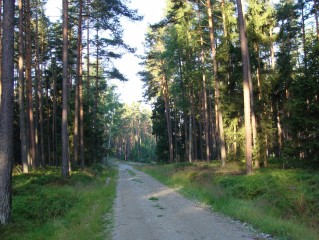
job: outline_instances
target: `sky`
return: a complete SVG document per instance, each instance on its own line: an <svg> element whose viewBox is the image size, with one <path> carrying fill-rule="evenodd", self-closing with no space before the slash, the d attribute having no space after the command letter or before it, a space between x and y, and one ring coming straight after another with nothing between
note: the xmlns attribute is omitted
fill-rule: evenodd
<svg viewBox="0 0 319 240"><path fill-rule="evenodd" d="M121 22L124 30L123 36L124 42L137 50L136 54L140 55L144 53L144 49L143 44L148 25L160 21L163 17L165 6L165 0L135 0L125 1L122 2L128 2L128 6L132 9L137 9L140 15L144 16L143 20L139 22L131 22L128 20L123 18ZM128 80L127 82L121 82L117 80L112 80L111 83L119 86L117 91L120 95L120 98L123 103L130 103L143 100L143 85L137 73L143 69L139 65L140 59L131 54L126 54L119 60L114 61L114 65L125 75ZM56 19L60 18L62 1L52 0L48 0L46 7L46 15L51 16L53 21ZM146 104L146 106L150 106Z"/></svg>

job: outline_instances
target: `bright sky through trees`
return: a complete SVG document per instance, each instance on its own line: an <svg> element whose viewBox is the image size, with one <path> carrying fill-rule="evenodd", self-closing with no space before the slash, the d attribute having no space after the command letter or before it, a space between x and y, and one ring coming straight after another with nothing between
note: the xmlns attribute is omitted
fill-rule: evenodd
<svg viewBox="0 0 319 240"><path fill-rule="evenodd" d="M140 55L143 54L143 42L148 25L160 21L163 16L163 13L165 5L165 0L133 0L128 3L129 8L138 10L139 14L145 16L142 22L131 22L125 19L122 20L122 24L124 31L124 41L132 47L137 49L136 55ZM139 65L140 59L130 54L126 54L119 60L113 62L119 70L130 80L123 83L116 80L110 82L118 86L118 92L121 96L122 101L128 103L134 102L142 100L143 89L143 84L137 75L138 71L142 70ZM52 0L48 0L46 8L46 13L53 21L56 19L61 19L61 5L62 1Z"/></svg>

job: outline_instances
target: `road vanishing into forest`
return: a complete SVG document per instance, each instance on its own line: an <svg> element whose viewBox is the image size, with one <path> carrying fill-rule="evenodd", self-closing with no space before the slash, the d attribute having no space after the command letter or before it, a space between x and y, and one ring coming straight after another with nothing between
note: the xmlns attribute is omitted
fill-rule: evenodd
<svg viewBox="0 0 319 240"><path fill-rule="evenodd" d="M178 193L173 189L165 186L146 174L138 171L125 164L119 163L119 176L117 188L117 194L115 206L115 220L113 232L113 240L214 240L219 240L264 239L258 234L254 233L241 223L215 213L206 207L185 198Z"/></svg>

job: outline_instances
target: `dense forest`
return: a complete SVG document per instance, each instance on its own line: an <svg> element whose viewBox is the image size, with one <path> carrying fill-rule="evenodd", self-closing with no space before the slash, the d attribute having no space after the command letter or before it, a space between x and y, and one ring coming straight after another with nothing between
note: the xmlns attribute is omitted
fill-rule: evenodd
<svg viewBox="0 0 319 240"><path fill-rule="evenodd" d="M157 153L159 161L166 162L203 160L210 161L218 158L224 166L229 161L247 162L247 173L252 172L252 167L267 167L270 160L279 163L284 167L318 167L318 148L319 113L318 97L319 85L318 64L319 50L318 1L284 1L276 2L260 0L250 0L244 5L239 1L181 1L169 1L165 18L157 24L152 25L146 39L147 52L143 63L146 70L141 74L146 86L146 96L150 99L155 99L152 118L153 122L153 131L157 139Z"/></svg>
<svg viewBox="0 0 319 240"><path fill-rule="evenodd" d="M112 62L126 53L134 54L134 50L123 41L122 17L136 22L142 19L138 12L127 7L126 1L116 0L63 0L62 19L54 21L45 14L45 0L0 0L0 80L0 223L6 223L10 217L11 201L11 177L13 167L24 173L48 166L61 167L62 178L68 178L71 171L105 160L112 156L125 160L166 163L220 160L222 167L231 162L246 164L246 173L250 174L254 168L266 167L271 163L280 164L283 168L300 167L315 168L319 166L318 156L319 106L318 102L319 84L319 1L285 0L275 3L265 0L248 0L246 5L239 0L200 1L168 0L165 16L159 23L150 26L145 42L145 55L141 61L146 70L138 73L145 84L145 98L153 103L152 113L137 103L130 105L121 104L114 85L109 84L110 79L127 80Z"/></svg>

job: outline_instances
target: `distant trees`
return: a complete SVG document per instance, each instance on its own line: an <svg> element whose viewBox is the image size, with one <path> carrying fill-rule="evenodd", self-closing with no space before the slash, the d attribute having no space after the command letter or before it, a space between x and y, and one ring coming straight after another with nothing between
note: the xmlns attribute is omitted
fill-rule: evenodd
<svg viewBox="0 0 319 240"><path fill-rule="evenodd" d="M136 103L131 105L124 105L123 107L113 110L113 115L112 115L110 124L107 128L109 132L110 144L108 147L108 152L118 157L119 158L127 161L150 162L154 161L155 155L156 138L152 134L151 111L146 109L142 107L140 103Z"/></svg>
<svg viewBox="0 0 319 240"><path fill-rule="evenodd" d="M142 75L147 87L146 92L147 96L154 101L153 118L153 127L157 142L158 161L169 161L170 135L172 136L174 161L189 161L206 159L205 155L210 154L209 159L222 159L223 165L228 161L241 161L245 159L248 175L254 167L267 166L270 159L275 159L284 166L318 166L318 150L317 142L318 122L313 118L318 112L318 86L316 66L318 55L318 12L317 1L282 1L275 5L268 1L260 0L248 0L248 6L243 10L239 0L236 5L231 1L207 1L203 2L182 0L184 1L169 1L166 17L157 24L151 26L147 39L147 55L144 61L146 70ZM160 89L160 77L164 72L159 69L164 69L167 82L167 97ZM174 127L168 128L167 121ZM164 108L166 98L168 102ZM207 142L207 130L209 138Z"/></svg>

